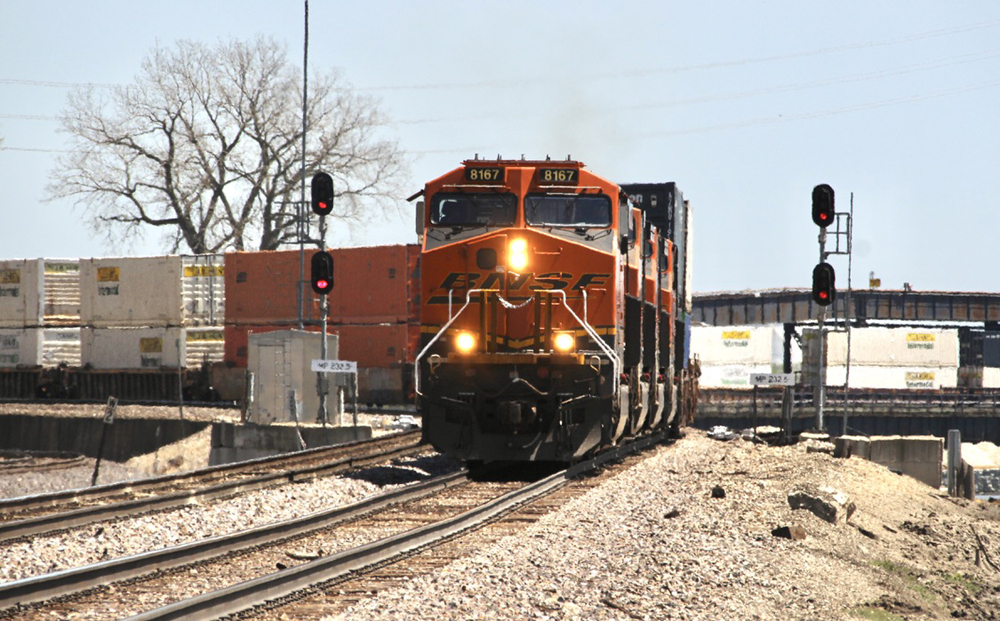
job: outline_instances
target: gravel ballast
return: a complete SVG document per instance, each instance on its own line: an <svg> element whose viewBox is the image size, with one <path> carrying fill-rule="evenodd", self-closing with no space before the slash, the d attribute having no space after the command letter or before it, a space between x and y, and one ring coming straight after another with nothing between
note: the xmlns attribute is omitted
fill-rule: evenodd
<svg viewBox="0 0 1000 621"><path fill-rule="evenodd" d="M808 452L806 446L770 447L741 440L721 442L692 429L674 445L656 448L643 461L524 529L401 588L385 591L331 619L566 619L995 619L1000 612L1000 573L988 565L1000 559L1000 508L995 504L946 498L940 491L856 457L836 459L824 452ZM357 475L250 494L237 502L152 515L100 529L96 525L57 537L17 543L0 549L3 580L214 534L316 509L317 503L344 502L385 487ZM787 498L794 490L826 486L847 496L856 508L848 521L827 522L805 509L792 509ZM801 527L805 539L778 538L771 532L780 527ZM413 476L422 476L430 467L425 461Z"/></svg>
<svg viewBox="0 0 1000 621"><path fill-rule="evenodd" d="M824 453L807 452L804 446L773 448L741 441L717 442L694 430L674 446L659 448L653 456L528 528L436 573L411 582L406 587L383 593L334 618L339 620L442 619L831 619L974 618L991 619L999 601L1000 579L988 566L976 567L970 525L999 545L998 507L941 498L937 490L858 458L836 459ZM807 484L831 486L848 495L858 506L850 521L831 524L805 510L791 510L786 496L794 488ZM771 531L782 525L800 525L808 535L802 541L775 537ZM716 485L726 493L722 498L712 498Z"/></svg>

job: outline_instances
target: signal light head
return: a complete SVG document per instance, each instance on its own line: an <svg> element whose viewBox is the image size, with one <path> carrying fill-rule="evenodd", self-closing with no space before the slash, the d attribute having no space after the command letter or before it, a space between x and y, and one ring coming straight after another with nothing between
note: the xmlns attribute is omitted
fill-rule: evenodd
<svg viewBox="0 0 1000 621"><path fill-rule="evenodd" d="M813 271L812 292L812 298L815 303L821 306L828 306L833 303L836 297L835 278L835 272L833 267L825 261L815 266Z"/></svg>
<svg viewBox="0 0 1000 621"><path fill-rule="evenodd" d="M326 295L330 293L333 287L334 281L334 261L332 255L325 251L318 251L312 255L311 262L311 286L315 293L322 295Z"/></svg>
<svg viewBox="0 0 1000 621"><path fill-rule="evenodd" d="M311 186L311 194L312 210L316 213L323 216L327 215L332 211L334 196L333 180L331 176L324 172L318 172L313 176Z"/></svg>
<svg viewBox="0 0 1000 621"><path fill-rule="evenodd" d="M826 184L822 184L814 187L812 194L812 218L815 224L823 228L828 227L833 221L835 217L835 210L834 191L832 187Z"/></svg>

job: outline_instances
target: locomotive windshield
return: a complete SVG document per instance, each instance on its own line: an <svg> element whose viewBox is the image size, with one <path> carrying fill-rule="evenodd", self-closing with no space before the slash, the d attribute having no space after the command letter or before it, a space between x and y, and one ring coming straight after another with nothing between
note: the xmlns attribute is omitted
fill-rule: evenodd
<svg viewBox="0 0 1000 621"><path fill-rule="evenodd" d="M574 194L570 195L548 195L528 195L525 199L525 218L529 225L583 228L606 228L611 226L611 202L607 196Z"/></svg>
<svg viewBox="0 0 1000 621"><path fill-rule="evenodd" d="M515 221L517 209L517 196L509 193L463 193L447 194L439 193L434 196L431 202L430 220L432 225L460 227L475 226L512 226Z"/></svg>

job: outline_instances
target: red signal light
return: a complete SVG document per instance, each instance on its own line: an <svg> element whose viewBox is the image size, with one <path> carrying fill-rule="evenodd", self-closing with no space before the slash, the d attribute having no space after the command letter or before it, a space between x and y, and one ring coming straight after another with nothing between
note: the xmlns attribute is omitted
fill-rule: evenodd
<svg viewBox="0 0 1000 621"><path fill-rule="evenodd" d="M333 287L334 273L334 263L332 255L324 251L319 251L313 254L311 261L311 284L312 288L317 294L326 295L330 293Z"/></svg>
<svg viewBox="0 0 1000 621"><path fill-rule="evenodd" d="M836 293L835 276L835 272L832 266L826 262L822 262L815 267L813 271L812 294L813 301L819 305L824 306L828 306L834 301Z"/></svg>
<svg viewBox="0 0 1000 621"><path fill-rule="evenodd" d="M322 172L318 172L312 177L311 192L312 211L322 216L328 215L332 211L332 207L334 198L334 190L332 177L328 173Z"/></svg>
<svg viewBox="0 0 1000 621"><path fill-rule="evenodd" d="M826 184L822 184L815 187L812 194L812 216L814 223L823 228L825 228L832 223L835 212L835 196L833 188Z"/></svg>

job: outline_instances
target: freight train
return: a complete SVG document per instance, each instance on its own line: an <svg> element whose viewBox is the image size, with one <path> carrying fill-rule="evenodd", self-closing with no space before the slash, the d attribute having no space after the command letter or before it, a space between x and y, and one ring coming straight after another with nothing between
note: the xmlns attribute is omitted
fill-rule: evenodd
<svg viewBox="0 0 1000 621"><path fill-rule="evenodd" d="M441 452L475 463L499 461L572 461L651 430L676 428L693 411L697 372L688 366L687 327L683 320L687 269L677 266L677 258L688 255L688 208L675 184L619 185L595 174L578 161L483 160L476 158L430 182L409 200L421 198L417 225L422 235L420 309L421 346L415 360L415 389L425 439Z"/></svg>

